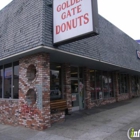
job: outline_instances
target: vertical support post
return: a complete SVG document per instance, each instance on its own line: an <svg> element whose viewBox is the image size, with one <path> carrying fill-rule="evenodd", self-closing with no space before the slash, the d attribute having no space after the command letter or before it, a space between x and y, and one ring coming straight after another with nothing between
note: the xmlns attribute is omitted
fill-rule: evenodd
<svg viewBox="0 0 140 140"><path fill-rule="evenodd" d="M85 100L86 106L87 109L91 109L93 106L91 102L91 95L90 82L90 70L88 68L84 68L84 80L86 81L84 81L86 96Z"/></svg>
<svg viewBox="0 0 140 140"><path fill-rule="evenodd" d="M44 53L40 53L38 54L37 54L25 57L21 59L20 58L19 65L19 124L33 129L42 130L47 128L51 126L50 113L50 58L49 54ZM36 71L35 76L36 77L31 80L30 81L29 76L31 76L34 74L34 70ZM32 66L36 69L33 69L33 73L31 68L30 70L30 66ZM29 94L31 98L27 98L27 93L29 93ZM35 102L33 102L33 104L30 103L34 98ZM32 72L29 74L28 75L28 70ZM30 101L28 104L28 100L30 99ZM32 91L30 94L29 91ZM35 95L37 96L32 96Z"/></svg>
<svg viewBox="0 0 140 140"><path fill-rule="evenodd" d="M63 64L62 67L64 71L63 77L63 81L64 87L63 85L64 89L64 95L63 93L65 100L66 98L67 102L68 110L71 111L72 109L72 101L71 86L71 75L70 71L71 73L70 64Z"/></svg>

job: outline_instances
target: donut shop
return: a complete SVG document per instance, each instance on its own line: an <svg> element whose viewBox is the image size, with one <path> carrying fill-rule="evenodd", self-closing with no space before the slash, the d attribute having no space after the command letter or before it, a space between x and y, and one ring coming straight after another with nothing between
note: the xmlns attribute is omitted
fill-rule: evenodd
<svg viewBox="0 0 140 140"><path fill-rule="evenodd" d="M134 40L118 28L103 17L98 14L98 5L97 0L25 0L14 0L0 11L0 84L0 123L17 126L20 125L33 129L42 130L49 128L53 123L62 122L67 119L67 115L72 115L75 111L79 111L93 109L96 107L123 101L124 100L128 100L135 97L139 97L140 91L140 45Z"/></svg>

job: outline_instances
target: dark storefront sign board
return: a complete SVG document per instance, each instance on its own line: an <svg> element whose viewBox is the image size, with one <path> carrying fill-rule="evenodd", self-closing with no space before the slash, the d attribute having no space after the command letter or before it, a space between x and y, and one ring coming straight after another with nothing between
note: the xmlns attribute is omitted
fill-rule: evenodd
<svg viewBox="0 0 140 140"><path fill-rule="evenodd" d="M140 51L136 50L136 54L138 59L140 59Z"/></svg>
<svg viewBox="0 0 140 140"><path fill-rule="evenodd" d="M98 12L97 1L98 0L68 0L53 0L53 44L57 46L58 45L59 45L71 42L99 34ZM77 20L77 25L74 29L74 22L75 24Z"/></svg>

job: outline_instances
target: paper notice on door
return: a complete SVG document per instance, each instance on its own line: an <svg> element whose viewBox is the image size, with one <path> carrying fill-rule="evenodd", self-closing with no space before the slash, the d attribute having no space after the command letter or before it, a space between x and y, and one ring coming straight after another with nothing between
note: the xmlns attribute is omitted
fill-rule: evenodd
<svg viewBox="0 0 140 140"><path fill-rule="evenodd" d="M72 101L76 101L76 95L72 95Z"/></svg>

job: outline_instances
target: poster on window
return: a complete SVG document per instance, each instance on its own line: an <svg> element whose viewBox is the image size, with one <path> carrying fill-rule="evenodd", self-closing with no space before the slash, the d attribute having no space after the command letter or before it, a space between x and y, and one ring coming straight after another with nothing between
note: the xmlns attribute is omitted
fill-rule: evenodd
<svg viewBox="0 0 140 140"><path fill-rule="evenodd" d="M72 101L76 101L76 95L72 95Z"/></svg>
<svg viewBox="0 0 140 140"><path fill-rule="evenodd" d="M99 99L103 99L103 93L101 92L99 92Z"/></svg>

